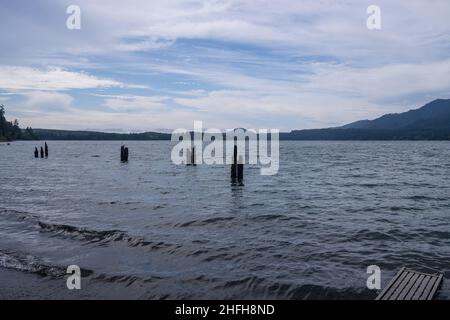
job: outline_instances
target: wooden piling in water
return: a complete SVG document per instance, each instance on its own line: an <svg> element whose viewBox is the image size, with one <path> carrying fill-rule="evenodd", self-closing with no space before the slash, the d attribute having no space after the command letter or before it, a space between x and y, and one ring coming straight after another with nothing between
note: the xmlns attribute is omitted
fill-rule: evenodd
<svg viewBox="0 0 450 320"><path fill-rule="evenodd" d="M239 160L237 166L237 178L240 183L243 179L244 173L244 163L242 155L241 157L240 155Z"/></svg>
<svg viewBox="0 0 450 320"><path fill-rule="evenodd" d="M126 162L128 161L129 153L128 147L125 147L123 144L121 147L121 160L122 162Z"/></svg>
<svg viewBox="0 0 450 320"><path fill-rule="evenodd" d="M195 151L195 147L193 147L189 149L186 149L186 165L189 166L191 165L196 166Z"/></svg>
<svg viewBox="0 0 450 320"><path fill-rule="evenodd" d="M239 156L239 160L238 162L237 151L237 147L235 144L234 148L233 157L231 168L231 176L232 182L236 182L236 180L240 183L242 183L244 175L244 160L242 155Z"/></svg>
<svg viewBox="0 0 450 320"><path fill-rule="evenodd" d="M46 142L45 143L45 148L44 146L45 151L44 149L45 153L45 158L48 158L48 146Z"/></svg>
<svg viewBox="0 0 450 320"><path fill-rule="evenodd" d="M37 158L39 157L39 152L37 147L35 147L34 155L36 159Z"/></svg>
<svg viewBox="0 0 450 320"><path fill-rule="evenodd" d="M191 165L192 158L191 154L191 150L186 148L185 151L186 149L186 164L187 166Z"/></svg>
<svg viewBox="0 0 450 320"><path fill-rule="evenodd" d="M233 159L231 167L231 179L234 180L237 178L237 147L235 144L234 148Z"/></svg>
<svg viewBox="0 0 450 320"><path fill-rule="evenodd" d="M40 148L40 154L41 158L44 158L44 150L42 146Z"/></svg>

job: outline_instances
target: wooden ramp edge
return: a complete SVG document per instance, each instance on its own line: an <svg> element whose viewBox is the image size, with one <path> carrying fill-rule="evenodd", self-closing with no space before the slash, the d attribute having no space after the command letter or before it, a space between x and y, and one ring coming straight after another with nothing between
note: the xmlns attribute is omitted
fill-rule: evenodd
<svg viewBox="0 0 450 320"><path fill-rule="evenodd" d="M432 300L442 282L443 276L442 274L430 274L416 271L403 267L399 271L390 282L377 297L376 300Z"/></svg>

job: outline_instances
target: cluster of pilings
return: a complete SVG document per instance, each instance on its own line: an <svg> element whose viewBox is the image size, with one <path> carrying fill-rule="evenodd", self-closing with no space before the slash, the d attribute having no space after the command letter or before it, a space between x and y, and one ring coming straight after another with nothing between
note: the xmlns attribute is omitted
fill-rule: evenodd
<svg viewBox="0 0 450 320"><path fill-rule="evenodd" d="M35 149L34 154L35 158L39 158L39 154L41 158L48 158L49 153L48 148L48 146L46 142L45 143L44 147L41 146L40 149L40 153L37 147L35 147Z"/></svg>
<svg viewBox="0 0 450 320"><path fill-rule="evenodd" d="M123 144L121 147L121 161L124 162L128 162L129 152L128 147L125 147Z"/></svg>
<svg viewBox="0 0 450 320"><path fill-rule="evenodd" d="M240 155L238 159L238 152L236 144L234 147L233 157L231 167L231 181L234 183L238 182L239 184L243 184L244 172L244 160L242 155ZM195 146L190 149L186 149L186 165L189 166L196 166L195 150Z"/></svg>
<svg viewBox="0 0 450 320"><path fill-rule="evenodd" d="M231 179L233 183L237 182L242 184L244 175L244 160L242 155L239 156L239 160L238 157L237 147L235 144L234 148L233 157L231 167ZM186 155L186 165L191 166L196 166L195 147L191 147L193 148L187 150ZM39 154L41 158L48 158L49 153L47 144L45 141L44 147L40 146L40 153L36 146L34 152L35 158L39 158ZM129 149L123 145L121 147L120 157L122 162L128 162L129 154Z"/></svg>

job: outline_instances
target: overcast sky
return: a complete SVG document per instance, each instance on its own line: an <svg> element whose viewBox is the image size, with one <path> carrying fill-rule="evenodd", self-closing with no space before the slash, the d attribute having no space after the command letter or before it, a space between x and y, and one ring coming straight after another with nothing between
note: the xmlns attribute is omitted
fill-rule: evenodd
<svg viewBox="0 0 450 320"><path fill-rule="evenodd" d="M204 126L223 129L236 127L294 129L328 127L419 107L434 98L450 98L450 0L373 1L357 0L205 1L133 0L15 1L0 0L0 103L5 104L8 118L19 118L22 127L124 131L137 131L180 128L192 128L194 120L203 120ZM81 9L81 30L69 30L66 26L66 7L76 3ZM367 6L375 4L381 8L382 30L367 30Z"/></svg>

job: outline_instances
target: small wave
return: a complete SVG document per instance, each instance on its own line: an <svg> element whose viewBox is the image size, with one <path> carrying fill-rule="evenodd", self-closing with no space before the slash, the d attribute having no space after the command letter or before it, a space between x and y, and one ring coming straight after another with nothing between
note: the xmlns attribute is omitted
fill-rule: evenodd
<svg viewBox="0 0 450 320"><path fill-rule="evenodd" d="M209 256L203 259L203 261L207 262L211 262L217 260L230 261L242 256L242 254L240 253L231 254L229 253L218 253L220 254L215 254L211 256Z"/></svg>
<svg viewBox="0 0 450 320"><path fill-rule="evenodd" d="M39 258L31 255L12 251L0 251L0 268L4 268L17 271L36 274L44 277L59 278L67 276L67 266L63 266L55 264L50 264L43 261ZM104 273L97 274L92 270L81 268L81 276L84 278L90 278L91 280L112 283L119 283L128 286L136 282L142 283L151 282L163 279L162 277L156 276L152 276L147 278L143 278L135 275L112 274L102 274Z"/></svg>
<svg viewBox="0 0 450 320"><path fill-rule="evenodd" d="M146 280L134 275L109 275L101 274L99 275L94 277L93 280L101 281L111 283L121 283L126 285L124 286L129 286L136 282L150 282L151 279Z"/></svg>
<svg viewBox="0 0 450 320"><path fill-rule="evenodd" d="M216 217L212 218L206 219L202 221L201 222L202 225L213 223L219 222L226 221L234 220L236 218L232 217Z"/></svg>
<svg viewBox="0 0 450 320"><path fill-rule="evenodd" d="M374 293L364 288L337 288L326 286L307 284L296 284L289 281L275 281L256 276L249 276L238 279L230 280L217 286L216 289L222 289L239 288L244 294L248 293L257 298L272 298L274 297L284 299L344 299L348 298L353 299L374 299Z"/></svg>
<svg viewBox="0 0 450 320"><path fill-rule="evenodd" d="M193 252L186 255L188 256L197 256L207 254L211 251L207 250L199 249L200 250L196 250Z"/></svg>
<svg viewBox="0 0 450 320"><path fill-rule="evenodd" d="M423 208L416 207L400 206L392 206L390 207L383 207L380 209L387 209L393 212L404 211L423 211L427 209Z"/></svg>
<svg viewBox="0 0 450 320"><path fill-rule="evenodd" d="M366 288L335 288L327 286L309 285L303 285L301 286L291 286L286 293L287 298L292 299L314 300L321 299L353 299L369 300L375 299L376 293Z"/></svg>
<svg viewBox="0 0 450 320"><path fill-rule="evenodd" d="M354 235L345 240L351 242L355 241L368 240L375 240L373 241L382 240L393 240L401 242L404 242L399 238L403 236L405 236L400 231L396 230L390 230L386 232L367 230L369 229L365 229L359 231Z"/></svg>
<svg viewBox="0 0 450 320"><path fill-rule="evenodd" d="M21 221L26 220L38 220L37 216L34 215L29 213L24 212L11 209L1 208L0 209L0 214L4 217L10 218Z"/></svg>
<svg viewBox="0 0 450 320"><path fill-rule="evenodd" d="M79 240L84 240L92 243L99 242L103 243L116 242L124 242L133 247L137 247L148 246L152 244L151 242L139 237L133 237L128 235L124 232L119 230L92 230L84 228L81 228L69 225L45 223L38 220L38 226L45 232L49 232L60 235L69 236L75 238Z"/></svg>
<svg viewBox="0 0 450 320"><path fill-rule="evenodd" d="M123 242L132 247L147 247L151 246L152 249L158 249L164 247L161 242L156 243L147 240L141 237L136 237L128 235L126 232L119 230L95 230L64 224L55 224L39 220L37 216L26 212L0 208L0 213L8 218L20 221L27 221L32 223L32 225L38 227L41 232L46 232L55 235L69 237L81 241L86 241L90 243L96 243L105 244L115 242ZM170 246L167 243L166 246Z"/></svg>
<svg viewBox="0 0 450 320"><path fill-rule="evenodd" d="M295 217L289 217L285 215L281 214L266 214L264 215L258 215L251 218L253 220L258 221L262 221L279 220L288 220L295 219Z"/></svg>
<svg viewBox="0 0 450 320"><path fill-rule="evenodd" d="M179 227L198 226L205 226L205 225L218 223L226 221L230 221L235 219L235 217L230 216L228 217L215 217L209 218L202 220L194 220L175 225L175 226Z"/></svg>
<svg viewBox="0 0 450 320"><path fill-rule="evenodd" d="M218 287L220 287L225 289L238 286L243 287L247 289L254 286L262 284L264 281L264 279L254 276L248 276L250 277L245 277L241 279L231 280L227 281L223 284Z"/></svg>
<svg viewBox="0 0 450 320"><path fill-rule="evenodd" d="M124 205L137 204L140 202L132 201L128 201L124 202L120 201L101 201L97 203L100 205Z"/></svg>
<svg viewBox="0 0 450 320"><path fill-rule="evenodd" d="M61 277L66 275L66 268L57 265L53 265L46 263L42 261L38 258L31 255L26 255L18 253L11 251L0 251L0 267L24 272L33 273L43 276L56 277ZM93 271L85 269L81 269L81 276L88 276L94 273Z"/></svg>
<svg viewBox="0 0 450 320"><path fill-rule="evenodd" d="M413 230L416 232L422 237L426 239L432 238L443 239L450 239L450 231L429 230L428 230L421 228Z"/></svg>
<svg viewBox="0 0 450 320"><path fill-rule="evenodd" d="M411 196L405 197L405 199L412 200L421 201L425 200L434 201L444 201L448 200L447 198L433 197L418 195L413 195L415 196Z"/></svg>

